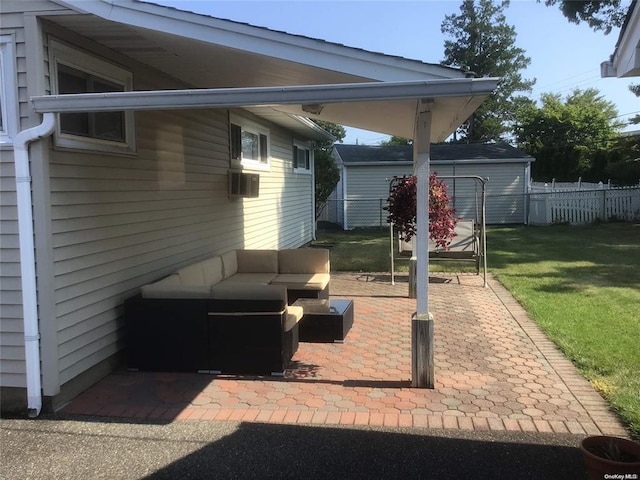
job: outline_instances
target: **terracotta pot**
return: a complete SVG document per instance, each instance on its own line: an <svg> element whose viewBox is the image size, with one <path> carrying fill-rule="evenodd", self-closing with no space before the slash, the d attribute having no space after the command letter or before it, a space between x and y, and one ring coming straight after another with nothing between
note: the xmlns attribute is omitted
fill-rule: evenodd
<svg viewBox="0 0 640 480"><path fill-rule="evenodd" d="M586 438L582 441L580 446L587 471L589 480L603 480L607 479L612 480L640 480L640 443L635 442L627 439L608 436L592 436ZM610 448L612 441L620 453L628 458L624 461L616 461L599 454L600 451L606 451Z"/></svg>

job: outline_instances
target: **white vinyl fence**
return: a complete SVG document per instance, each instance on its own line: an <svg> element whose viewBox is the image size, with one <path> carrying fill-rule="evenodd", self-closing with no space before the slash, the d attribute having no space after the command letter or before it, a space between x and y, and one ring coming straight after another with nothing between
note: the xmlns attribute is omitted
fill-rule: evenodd
<svg viewBox="0 0 640 480"><path fill-rule="evenodd" d="M600 182L596 183L588 182L584 182L580 179L576 182L557 182L554 180L550 182L539 182L531 181L529 187L529 193L545 193L561 191L586 191L619 188L611 185L610 181L606 183Z"/></svg>
<svg viewBox="0 0 640 480"><path fill-rule="evenodd" d="M535 225L546 225L556 223L580 224L614 220L629 221L640 220L640 187L613 187L591 190L558 190L551 192L530 194L529 205L529 223Z"/></svg>

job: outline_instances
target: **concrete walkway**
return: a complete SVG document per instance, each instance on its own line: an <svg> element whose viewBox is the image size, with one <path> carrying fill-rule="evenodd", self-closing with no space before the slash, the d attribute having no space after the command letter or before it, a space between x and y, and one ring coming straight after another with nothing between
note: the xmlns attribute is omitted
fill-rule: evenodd
<svg viewBox="0 0 640 480"><path fill-rule="evenodd" d="M410 388L410 320L416 301L407 299L406 276L391 287L388 274L339 274L332 274L332 293L336 298L353 298L355 307L354 325L343 344L321 344L301 343L291 368L284 377L232 377L186 374L114 372L63 409L63 414L135 419L145 423L168 423L176 421L222 421L279 424L356 426L445 429L460 431L565 434L583 435L600 433L627 436L626 432L599 395L529 318L506 290L494 278L489 278L489 288L483 288L480 278L473 275L436 275L430 282L430 309L435 316L436 361L436 389L430 390Z"/></svg>

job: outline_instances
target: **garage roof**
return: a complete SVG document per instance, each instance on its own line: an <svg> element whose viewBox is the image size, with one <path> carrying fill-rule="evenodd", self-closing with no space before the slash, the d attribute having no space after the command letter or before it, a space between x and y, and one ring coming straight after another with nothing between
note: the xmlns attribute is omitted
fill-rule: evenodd
<svg viewBox="0 0 640 480"><path fill-rule="evenodd" d="M493 143L489 144L435 144L431 146L430 157L431 162L471 161L475 163L484 162L533 162L534 158L522 151L506 143ZM412 164L413 160L413 147L409 145L392 146L380 145L376 146L336 144L335 149L344 164L350 166L396 163Z"/></svg>

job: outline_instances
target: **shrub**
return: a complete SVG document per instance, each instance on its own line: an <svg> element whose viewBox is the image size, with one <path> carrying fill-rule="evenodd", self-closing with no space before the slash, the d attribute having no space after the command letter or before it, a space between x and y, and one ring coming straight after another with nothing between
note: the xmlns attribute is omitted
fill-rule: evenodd
<svg viewBox="0 0 640 480"><path fill-rule="evenodd" d="M416 195L417 191L417 178L413 176L394 177L390 191L387 205L384 209L389 212L387 221L394 224L399 233L402 240L409 241L416 233L417 203ZM455 209L450 204L450 198L447 193L447 184L437 178L437 174L432 172L429 179L429 203L428 207L429 223L429 238L434 241L439 248L447 249L455 236L454 229L459 219L455 216Z"/></svg>

